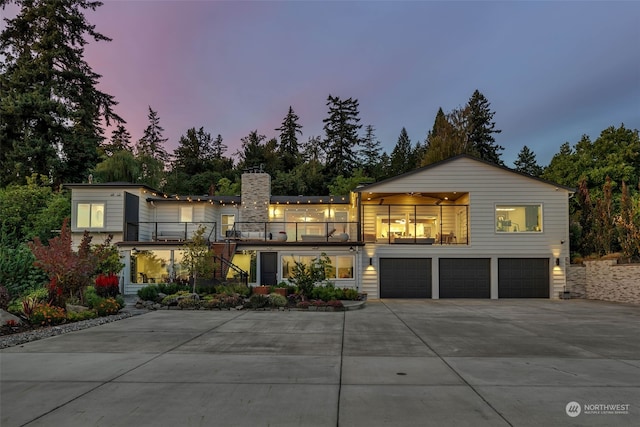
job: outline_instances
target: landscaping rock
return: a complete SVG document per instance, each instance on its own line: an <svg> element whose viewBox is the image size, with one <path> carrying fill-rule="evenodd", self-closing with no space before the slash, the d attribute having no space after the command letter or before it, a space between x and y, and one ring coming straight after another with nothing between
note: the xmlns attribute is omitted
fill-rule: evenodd
<svg viewBox="0 0 640 427"><path fill-rule="evenodd" d="M18 317L2 309L0 309L0 324L4 325L5 324L9 321L13 320L14 321L18 324L23 324L22 320Z"/></svg>
<svg viewBox="0 0 640 427"><path fill-rule="evenodd" d="M90 310L88 307L77 305L70 304L66 304L66 311L69 312L79 313L84 312Z"/></svg>

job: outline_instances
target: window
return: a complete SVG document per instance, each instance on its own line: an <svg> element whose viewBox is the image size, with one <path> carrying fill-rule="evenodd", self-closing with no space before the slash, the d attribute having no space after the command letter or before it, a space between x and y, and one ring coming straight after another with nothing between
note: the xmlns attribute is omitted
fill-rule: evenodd
<svg viewBox="0 0 640 427"><path fill-rule="evenodd" d="M190 206L186 206L184 207L180 207L180 222L193 222L193 208Z"/></svg>
<svg viewBox="0 0 640 427"><path fill-rule="evenodd" d="M139 250L131 253L131 283L167 283L176 277L171 270L171 250ZM181 271L176 268L177 271Z"/></svg>
<svg viewBox="0 0 640 427"><path fill-rule="evenodd" d="M328 256L332 264L326 268L325 273L327 279L335 280L346 279L354 279L354 256ZM292 277L295 267L295 262L300 262L308 266L318 258L315 256L297 256L291 255L289 256L282 256L282 278L285 279Z"/></svg>
<svg viewBox="0 0 640 427"><path fill-rule="evenodd" d="M504 233L525 232L542 232L542 205L538 204L536 205L496 205L495 213L496 217L496 232Z"/></svg>
<svg viewBox="0 0 640 427"><path fill-rule="evenodd" d="M77 203L77 211L76 224L77 228L104 228L104 217L105 203Z"/></svg>
<svg viewBox="0 0 640 427"><path fill-rule="evenodd" d="M221 235L224 236L231 236L229 235L231 234L226 232L230 232L233 228L235 220L235 215L223 214L221 217Z"/></svg>

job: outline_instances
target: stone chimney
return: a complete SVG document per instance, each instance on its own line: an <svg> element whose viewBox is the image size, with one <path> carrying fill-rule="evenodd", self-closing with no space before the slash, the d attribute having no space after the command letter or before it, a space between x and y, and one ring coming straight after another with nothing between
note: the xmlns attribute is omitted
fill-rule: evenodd
<svg viewBox="0 0 640 427"><path fill-rule="evenodd" d="M265 223L269 221L268 215L268 211L270 199L270 175L264 172L260 169L250 169L243 172L241 179L241 196L240 221L245 222L256 222ZM264 224L259 224L252 225L248 224L244 224L243 229L250 231L264 231Z"/></svg>

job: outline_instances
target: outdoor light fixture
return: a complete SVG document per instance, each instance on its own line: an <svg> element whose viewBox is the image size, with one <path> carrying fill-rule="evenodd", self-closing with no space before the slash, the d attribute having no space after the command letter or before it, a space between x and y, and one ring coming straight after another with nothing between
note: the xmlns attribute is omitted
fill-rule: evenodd
<svg viewBox="0 0 640 427"><path fill-rule="evenodd" d="M369 266L372 266L372 257L369 257Z"/></svg>
<svg viewBox="0 0 640 427"><path fill-rule="evenodd" d="M560 266L560 259L558 258L556 258L555 261L556 266Z"/></svg>
<svg viewBox="0 0 640 427"><path fill-rule="evenodd" d="M349 249L349 251L353 253L355 249L354 249L352 245Z"/></svg>

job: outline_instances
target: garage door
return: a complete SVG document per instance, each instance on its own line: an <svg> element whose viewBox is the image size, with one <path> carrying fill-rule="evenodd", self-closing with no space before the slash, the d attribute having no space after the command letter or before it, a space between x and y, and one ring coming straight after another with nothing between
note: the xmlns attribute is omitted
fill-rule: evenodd
<svg viewBox="0 0 640 427"><path fill-rule="evenodd" d="M502 258L498 260L498 298L549 298L549 287L550 283L549 262L548 258Z"/></svg>
<svg viewBox="0 0 640 427"><path fill-rule="evenodd" d="M439 276L440 280L439 285L440 298L490 298L490 259L453 259L441 258L439 264Z"/></svg>
<svg viewBox="0 0 640 427"><path fill-rule="evenodd" d="M431 298L431 264L432 260L429 258L380 258L380 298Z"/></svg>

